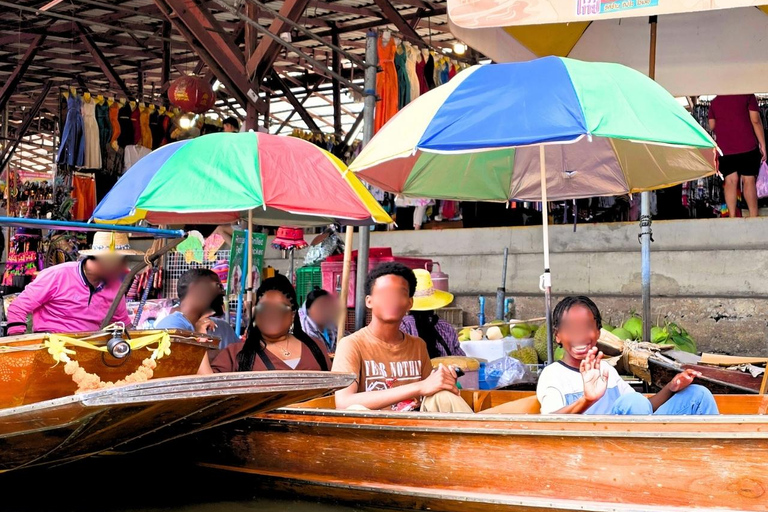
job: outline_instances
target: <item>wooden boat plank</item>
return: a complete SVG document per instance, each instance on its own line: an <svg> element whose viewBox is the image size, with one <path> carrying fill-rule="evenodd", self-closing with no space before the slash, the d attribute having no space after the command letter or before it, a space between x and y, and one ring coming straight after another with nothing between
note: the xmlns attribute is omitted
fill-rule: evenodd
<svg viewBox="0 0 768 512"><path fill-rule="evenodd" d="M430 510L455 510L456 506L443 508L439 499L462 502L449 496L474 496L491 510L537 510L566 496L570 499L554 507L563 510L660 510L669 507L686 510L734 509L752 511L768 511L768 477L763 469L768 456L768 417L735 416L700 419L696 418L528 417L514 416L495 418L480 416L359 413L283 410L207 431L195 446L220 448L201 454L201 463L264 475L286 477L302 483L333 483L359 492L381 487L400 491L405 496L422 493ZM312 485L297 485L294 491L311 494Z"/></svg>
<svg viewBox="0 0 768 512"><path fill-rule="evenodd" d="M334 374L326 372L300 372L295 382L291 380L292 372L284 372L280 378L266 373L251 372L242 374L224 374L166 379L127 386L118 389L104 390L8 409L0 410L0 448L3 454L0 471L71 461L121 446L131 450L139 449L272 408L311 398L327 391L348 385L355 377L350 374ZM146 394L145 388L153 389L155 393Z"/></svg>
<svg viewBox="0 0 768 512"><path fill-rule="evenodd" d="M740 394L759 393L761 379L752 377L749 373L703 365L679 365L651 357L648 361L653 385L662 388L686 367L700 372L704 375L695 381L706 387L714 394Z"/></svg>

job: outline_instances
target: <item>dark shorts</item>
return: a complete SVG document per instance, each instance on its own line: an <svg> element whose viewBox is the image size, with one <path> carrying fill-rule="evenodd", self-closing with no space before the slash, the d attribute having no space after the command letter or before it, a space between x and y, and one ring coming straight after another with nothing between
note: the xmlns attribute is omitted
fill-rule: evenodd
<svg viewBox="0 0 768 512"><path fill-rule="evenodd" d="M734 173L736 173L741 176L758 176L762 157L760 150L757 148L749 152L721 156L719 159L719 171L724 177Z"/></svg>

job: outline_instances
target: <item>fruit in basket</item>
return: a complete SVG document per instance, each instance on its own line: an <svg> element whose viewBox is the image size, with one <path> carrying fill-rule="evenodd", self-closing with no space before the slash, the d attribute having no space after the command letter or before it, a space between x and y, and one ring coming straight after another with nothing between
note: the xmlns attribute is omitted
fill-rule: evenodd
<svg viewBox="0 0 768 512"><path fill-rule="evenodd" d="M633 335L627 330L622 327L620 327L613 330L612 334L622 340L630 340L634 339Z"/></svg>
<svg viewBox="0 0 768 512"><path fill-rule="evenodd" d="M469 333L469 337L471 341L479 341L483 339L483 331L480 329L471 329Z"/></svg>
<svg viewBox="0 0 768 512"><path fill-rule="evenodd" d="M638 315L633 314L627 321L625 321L622 328L631 334L631 339L638 340L642 338L643 324L642 320Z"/></svg>
<svg viewBox="0 0 768 512"><path fill-rule="evenodd" d="M547 362L547 328L546 324L542 324L536 331L534 337L534 347L538 355L540 361Z"/></svg>
<svg viewBox="0 0 768 512"><path fill-rule="evenodd" d="M496 326L499 328L502 334L502 337L506 337L510 335L510 327L508 323L502 320L497 319L486 325Z"/></svg>
<svg viewBox="0 0 768 512"><path fill-rule="evenodd" d="M486 331L486 338L489 340L500 340L504 338L504 336L501 330L498 326L490 326Z"/></svg>
<svg viewBox="0 0 768 512"><path fill-rule="evenodd" d="M511 334L514 338L519 339L529 338L531 335L531 330L528 325L522 324L516 324L511 330Z"/></svg>
<svg viewBox="0 0 768 512"><path fill-rule="evenodd" d="M522 347L517 349L510 352L508 355L518 360L524 364L538 364L538 355L536 351L533 347Z"/></svg>

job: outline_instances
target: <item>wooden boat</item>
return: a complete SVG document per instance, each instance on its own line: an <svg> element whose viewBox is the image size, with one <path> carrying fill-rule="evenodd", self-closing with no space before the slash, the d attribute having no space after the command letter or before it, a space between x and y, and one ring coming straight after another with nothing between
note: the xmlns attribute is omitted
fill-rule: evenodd
<svg viewBox="0 0 768 512"><path fill-rule="evenodd" d="M55 361L44 344L50 335L44 334L33 334L0 338L0 409L34 403L75 394L78 387L70 376L65 373L63 364ZM159 378L196 374L205 353L218 345L218 340L201 335L179 330L169 330L171 345L170 354L157 361L154 377ZM71 357L86 371L99 376L106 382L115 382L136 371L143 359L149 355L149 351L144 349L131 352L128 356L122 359L117 359L102 351L70 346L74 353ZM66 336L87 342L95 347L105 347L114 333L109 332L68 334ZM130 331L124 336L128 339L155 334L162 331Z"/></svg>
<svg viewBox="0 0 768 512"><path fill-rule="evenodd" d="M326 372L248 372L165 378L70 396L0 410L0 472L38 466L62 464L104 452L119 453L131 452L165 442L249 415L321 395L328 391L349 385L354 377L350 375Z"/></svg>
<svg viewBox="0 0 768 512"><path fill-rule="evenodd" d="M183 331L168 331L171 349L157 360L151 380L80 393L73 377L65 372L65 363L54 361L56 335L41 334L0 338L0 472L16 469L67 462L107 451L128 452L151 446L253 414L309 399L348 385L354 379L352 375L314 372L252 372L199 376L195 375L206 352L218 344L218 340ZM116 382L133 374L156 346L138 347L124 358L118 359L101 350L113 336L114 332L67 334L67 357L85 371L98 376L104 382ZM120 335L137 342L164 331L139 331L125 334Z"/></svg>
<svg viewBox="0 0 768 512"><path fill-rule="evenodd" d="M334 411L331 397L253 417L205 432L194 446L217 447L197 453L204 466L254 475L253 484L275 491L339 500L365 506L453 512L496 511L676 511L768 510L768 431L768 396L718 395L721 417L660 417L539 415L537 398L528 392L462 392L465 399L479 415ZM505 414L482 414L486 408L505 404Z"/></svg>

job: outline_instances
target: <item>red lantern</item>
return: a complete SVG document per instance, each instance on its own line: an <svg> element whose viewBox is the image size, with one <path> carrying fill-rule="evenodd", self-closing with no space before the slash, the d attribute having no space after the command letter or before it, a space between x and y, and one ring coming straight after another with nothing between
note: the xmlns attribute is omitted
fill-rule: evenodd
<svg viewBox="0 0 768 512"><path fill-rule="evenodd" d="M184 76L173 81L168 90L168 98L171 103L185 111L199 114L205 112L213 107L215 102L215 95L211 85L202 78L191 76Z"/></svg>

